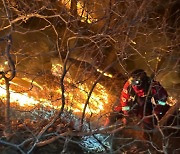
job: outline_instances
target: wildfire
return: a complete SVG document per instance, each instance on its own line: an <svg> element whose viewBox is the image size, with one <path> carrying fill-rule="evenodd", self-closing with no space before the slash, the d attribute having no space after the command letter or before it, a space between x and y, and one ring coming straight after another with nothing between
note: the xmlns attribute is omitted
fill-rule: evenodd
<svg viewBox="0 0 180 154"><path fill-rule="evenodd" d="M73 112L79 113L83 111L84 107L84 105L88 96L88 88L84 85L79 85L79 86L72 90L72 89L67 90L65 94L66 100L66 108L69 109L73 110ZM16 103L20 106L26 109L26 108L30 108L35 106L37 105L41 105L45 107L56 109L58 109L62 106L60 105L55 105L50 101L46 99L42 98L39 98L38 100L33 97L28 95L28 93L18 93L14 90L11 89L10 92L10 102L12 103ZM86 113L97 113L95 114L102 112L104 109L104 105L108 103L108 95L105 89L101 84L97 84L96 88L95 88L93 93L91 95L89 102L89 104L86 110ZM5 85L1 85L0 88L0 98L3 100L7 99L6 98L6 89ZM56 90L56 92L61 92L60 90ZM70 80L68 79L68 81L72 81Z"/></svg>
<svg viewBox="0 0 180 154"><path fill-rule="evenodd" d="M28 93L19 93L14 90L10 89L10 102L12 103L16 103L21 107L28 108L33 107L39 104L40 104L45 107L50 107L56 109L61 108L59 107L52 105L51 101L50 101L46 99L41 98L38 100L33 97L28 95ZM7 99L6 98L6 85L5 87L4 82L1 78L0 83L0 98L3 100ZM17 83L13 82L11 82L11 84L18 85ZM30 81L32 82L31 80L26 80L30 82Z"/></svg>
<svg viewBox="0 0 180 154"><path fill-rule="evenodd" d="M91 23L96 20L92 18L92 17L88 12L86 8L82 2L78 1L77 4L77 12L80 17L81 17L81 21L84 22ZM68 10L70 10L71 2L71 0L62 0L62 4L64 4Z"/></svg>
<svg viewBox="0 0 180 154"><path fill-rule="evenodd" d="M91 95L89 102L89 104L86 110L87 113L99 113L103 111L104 109L104 105L108 103L108 95L106 90L102 85L98 83L95 89L94 88L94 92ZM79 85L77 90L80 92L75 96L73 96L73 101L76 103L74 104L78 103L78 109L76 109L76 112L82 112L83 108L84 108L84 104L88 96L88 93L87 92L89 91L87 87L88 86L83 85ZM80 101L81 99L81 103Z"/></svg>
<svg viewBox="0 0 180 154"><path fill-rule="evenodd" d="M11 100L11 102L18 102L20 106L27 106L25 105L29 106L33 106L38 104L38 101L33 98L34 97L29 97L27 93L20 93L22 94L18 93L14 92L16 91L10 90ZM4 85L1 85L0 88L0 97L5 99L6 95L6 89Z"/></svg>
<svg viewBox="0 0 180 154"><path fill-rule="evenodd" d="M10 100L11 104L14 103L18 104L20 106L25 108L34 107L37 105L41 105L44 107L52 108L54 109L58 109L61 107L61 103L51 100L50 99L33 97L32 94L37 92L37 91L32 89L31 94L29 93L22 92L18 93L17 90L20 86L20 89L29 89L29 86L33 85L38 88L39 92L45 93L44 92L44 88L36 82L31 80L32 79L24 78L19 78L15 77L10 83L14 86L10 86ZM74 112L82 112L84 108L85 103L88 97L90 89L85 83L73 83L73 80L71 79L71 75L67 72L64 83L66 87L65 97L66 99L66 108L73 111ZM108 94L104 86L102 86L99 82L94 89L89 100L89 103L86 109L86 113L96 113L96 114L101 112L104 110L104 106L108 103ZM52 63L52 67L51 71L54 76L60 77L62 73L62 65L56 61L55 61L53 62ZM0 96L1 100L5 101L6 99L6 87L4 81L4 79L0 79ZM59 95L55 97L61 98L61 89L59 88L55 88L50 90L57 94ZM59 100L61 99L56 99Z"/></svg>
<svg viewBox="0 0 180 154"><path fill-rule="evenodd" d="M80 84L73 83L73 81L70 74L67 74L65 79L65 83L66 81L68 85L76 85L73 87L67 87L65 94L67 102L66 102L69 109L73 109L74 112L82 112L90 90L86 84L84 83L85 84L78 83ZM103 111L104 110L104 106L109 103L108 93L105 87L99 83L98 83L94 89L89 101L89 104L86 110L86 113L99 113ZM62 72L62 65L58 63L59 62L54 60L52 63L52 67L51 71L53 75L60 77ZM59 93L61 93L60 89L56 91ZM104 73L103 75L105 75ZM110 78L110 75L109 76Z"/></svg>
<svg viewBox="0 0 180 154"><path fill-rule="evenodd" d="M97 72L99 72L104 74L103 75L111 78L114 76L112 74L108 73L104 73L103 72L102 70L98 69L97 68Z"/></svg>

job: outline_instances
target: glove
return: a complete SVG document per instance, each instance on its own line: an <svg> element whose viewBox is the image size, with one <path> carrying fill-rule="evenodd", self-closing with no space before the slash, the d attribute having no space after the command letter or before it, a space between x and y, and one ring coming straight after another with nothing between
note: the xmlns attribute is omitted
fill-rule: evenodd
<svg viewBox="0 0 180 154"><path fill-rule="evenodd" d="M122 120L122 121L124 125L127 125L127 120L124 116Z"/></svg>
<svg viewBox="0 0 180 154"><path fill-rule="evenodd" d="M106 127L110 125L110 121L109 117L107 117L104 124L104 127Z"/></svg>
<svg viewBox="0 0 180 154"><path fill-rule="evenodd" d="M115 112L120 112L122 109L122 107L120 106L115 106L114 109Z"/></svg>
<svg viewBox="0 0 180 154"><path fill-rule="evenodd" d="M118 119L122 118L122 114L119 112L111 112L110 114L106 119L104 126L107 126L115 123Z"/></svg>

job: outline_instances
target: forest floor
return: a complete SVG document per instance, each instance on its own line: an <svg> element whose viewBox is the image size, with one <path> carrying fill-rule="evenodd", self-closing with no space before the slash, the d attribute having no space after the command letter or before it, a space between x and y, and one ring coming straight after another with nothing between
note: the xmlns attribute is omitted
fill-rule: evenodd
<svg viewBox="0 0 180 154"><path fill-rule="evenodd" d="M128 129L120 129L119 131L113 132L118 127L111 127L107 129L103 127L98 127L99 131L94 131L96 133L89 133L93 130L89 130L88 123L85 122L85 128L81 131L78 130L79 122L79 118L68 112L60 117L52 124L48 128L38 140L37 137L40 133L53 119L48 111L43 111L39 109L32 112L20 112L17 108L11 122L11 128L12 132L11 135L7 136L4 133L5 126L4 117L1 111L0 118L0 148L1 154L16 154L27 153L33 149L29 154L54 154L65 153L69 154L104 153L108 153L119 154L123 153L130 154L135 154L140 153L144 154L153 153L151 154L170 152L174 151L174 154L180 152L179 145L180 147L180 134L178 130L172 130L167 133L167 131L163 134L165 138L162 138L161 132L157 131L154 133L153 137L148 140L144 138L142 130L136 130L136 127ZM55 112L52 110L51 114ZM21 153L18 148L22 150ZM122 126L120 124L119 128ZM106 131L101 131L104 129Z"/></svg>

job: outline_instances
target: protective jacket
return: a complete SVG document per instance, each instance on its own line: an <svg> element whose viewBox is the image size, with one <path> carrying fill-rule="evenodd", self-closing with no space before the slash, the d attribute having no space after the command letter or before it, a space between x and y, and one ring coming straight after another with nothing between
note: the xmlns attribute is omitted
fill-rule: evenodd
<svg viewBox="0 0 180 154"><path fill-rule="evenodd" d="M169 106L166 102L168 95L166 90L162 87L160 83L156 81L152 81L148 86L148 87L144 88L145 85L139 86L133 85L132 83L132 79L130 78L124 85L123 89L121 93L120 100L120 104L116 107L114 109L116 112L123 111L124 114L127 115L133 112L134 113L141 116L142 117L145 115L152 115L153 110L157 116L158 115L159 118L161 118L169 108Z"/></svg>

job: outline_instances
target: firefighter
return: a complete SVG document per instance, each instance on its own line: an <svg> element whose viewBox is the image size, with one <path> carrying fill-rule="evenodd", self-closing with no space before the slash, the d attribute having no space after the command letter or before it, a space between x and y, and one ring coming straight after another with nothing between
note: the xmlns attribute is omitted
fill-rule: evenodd
<svg viewBox="0 0 180 154"><path fill-rule="evenodd" d="M142 127L145 129L150 129L154 128L154 125L156 125L157 121L160 120L169 108L169 106L166 102L168 97L167 91L163 88L159 82L153 80L152 78L148 77L145 71L141 69L139 69L134 71L130 74L130 78L125 83L120 96L120 102L116 107L115 105L114 110L116 114L111 114L110 119L109 117L105 124L106 125L114 119L117 118L117 113L122 113L123 115L122 122L126 125L128 121L128 117L132 117L134 116L137 118L142 120Z"/></svg>

